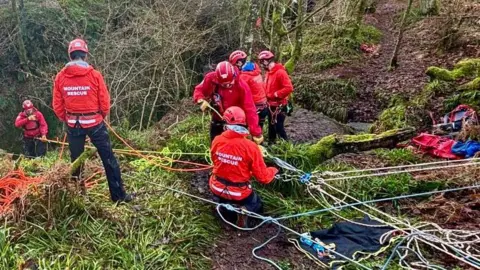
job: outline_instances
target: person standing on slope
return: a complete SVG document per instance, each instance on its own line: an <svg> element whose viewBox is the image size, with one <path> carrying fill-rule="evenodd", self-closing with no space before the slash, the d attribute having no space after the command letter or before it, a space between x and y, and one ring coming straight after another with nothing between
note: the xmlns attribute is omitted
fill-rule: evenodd
<svg viewBox="0 0 480 270"><path fill-rule="evenodd" d="M19 113L15 121L15 126L18 128L23 128L24 154L28 157L40 157L45 156L46 152L46 145L45 141L48 130L48 126L42 113L35 108L33 104L30 100L25 100L22 105L23 111Z"/></svg>
<svg viewBox="0 0 480 270"><path fill-rule="evenodd" d="M293 90L293 86L284 66L282 64L274 62L274 54L269 51L261 51L258 57L260 64L267 72L265 80L267 100L269 107L269 113L268 117L269 123L268 137L269 143L274 143L277 137L277 135L284 140L288 140L288 138L284 127L287 111L288 99Z"/></svg>
<svg viewBox="0 0 480 270"><path fill-rule="evenodd" d="M213 162L213 171L209 183L210 190L220 202L237 205L243 207L249 211L261 214L263 211L263 204L260 198L253 190L250 181L253 176L261 184L268 184L272 182L278 171L275 167L267 167L264 161L259 147L246 138L249 133L246 127L246 119L245 112L239 107L233 106L226 109L223 116L226 123L224 132L219 136L214 139L211 148L211 158ZM245 216L242 215L237 218L237 225L243 227L246 225ZM227 212L226 217L228 221L234 222L237 216L235 213Z"/></svg>
<svg viewBox="0 0 480 270"><path fill-rule="evenodd" d="M247 60L247 54L241 50L237 50L230 54L229 62L233 65L239 69L240 75L240 79L247 83L250 88L256 108L259 119L259 125L263 130L264 123L269 111L268 108L266 95L265 90L265 85L261 73L261 69L253 62Z"/></svg>
<svg viewBox="0 0 480 270"><path fill-rule="evenodd" d="M76 39L69 43L68 53L71 60L57 75L54 82L53 97L53 109L60 121L67 123L68 129L68 139L72 162L76 160L84 151L85 141L87 135L98 151L104 167L110 191L111 200L115 202L130 202L134 197L130 194L126 194L121 176L120 168L117 160L113 153L108 131L103 121L110 111L110 96L103 77L100 72L96 70L86 62L88 51L87 43L81 39ZM80 168L72 175L78 179L80 175Z"/></svg>
<svg viewBox="0 0 480 270"><path fill-rule="evenodd" d="M201 83L195 87L193 98L195 103L200 104L201 111L205 111L210 105L221 114L228 108L232 106L237 106L241 108L246 112L247 124L254 141L258 144L263 143L263 138L262 131L258 124L258 118L250 89L247 84L237 77L237 73L232 65L229 62L225 61L219 63L216 67L215 71L207 73ZM223 132L225 123L220 115L212 111L212 119L210 129L210 137L211 141Z"/></svg>

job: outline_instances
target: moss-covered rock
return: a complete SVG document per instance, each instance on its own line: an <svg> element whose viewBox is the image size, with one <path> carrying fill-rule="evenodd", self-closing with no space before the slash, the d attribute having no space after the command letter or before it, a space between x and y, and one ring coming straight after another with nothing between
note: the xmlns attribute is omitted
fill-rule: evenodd
<svg viewBox="0 0 480 270"><path fill-rule="evenodd" d="M458 87L459 90L480 90L480 77L478 77L473 80Z"/></svg>
<svg viewBox="0 0 480 270"><path fill-rule="evenodd" d="M480 59L465 59L458 62L455 66L453 70L450 70L438 67L429 67L425 73L433 80L448 81L454 81L460 79L472 79L475 81L480 75Z"/></svg>
<svg viewBox="0 0 480 270"><path fill-rule="evenodd" d="M436 80L436 79L444 81L454 81L456 78L452 72L446 69L441 68L433 66L428 68L427 69L426 73L431 79L432 80Z"/></svg>

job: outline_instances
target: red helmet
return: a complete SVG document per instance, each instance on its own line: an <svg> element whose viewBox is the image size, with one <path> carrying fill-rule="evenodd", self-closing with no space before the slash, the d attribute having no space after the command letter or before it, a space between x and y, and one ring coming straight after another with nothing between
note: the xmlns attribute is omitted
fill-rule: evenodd
<svg viewBox="0 0 480 270"><path fill-rule="evenodd" d="M228 61L224 61L217 64L216 69L215 71L218 82L222 85L233 84L235 79L236 75L234 68Z"/></svg>
<svg viewBox="0 0 480 270"><path fill-rule="evenodd" d="M258 58L260 60L269 60L273 58L274 58L274 54L270 51L263 51L259 53Z"/></svg>
<svg viewBox="0 0 480 270"><path fill-rule="evenodd" d="M34 107L33 103L29 100L25 100L22 105L23 109L25 110L32 109Z"/></svg>
<svg viewBox="0 0 480 270"><path fill-rule="evenodd" d="M240 60L245 59L247 58L247 54L243 51L239 50L235 50L237 51L232 52L229 57L229 62L233 65L234 65Z"/></svg>
<svg viewBox="0 0 480 270"><path fill-rule="evenodd" d="M88 47L86 43L83 39L75 39L69 43L68 52L68 54L70 54L74 51L81 51L87 53L88 53Z"/></svg>
<svg viewBox="0 0 480 270"><path fill-rule="evenodd" d="M223 117L226 123L230 125L246 125L246 116L244 110L239 107L235 106L231 106L225 110Z"/></svg>

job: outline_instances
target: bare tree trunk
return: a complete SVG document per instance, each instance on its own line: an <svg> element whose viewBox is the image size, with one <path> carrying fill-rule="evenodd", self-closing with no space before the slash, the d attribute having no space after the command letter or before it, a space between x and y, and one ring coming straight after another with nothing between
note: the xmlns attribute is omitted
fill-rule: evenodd
<svg viewBox="0 0 480 270"><path fill-rule="evenodd" d="M299 59L301 55L301 51L303 43L303 24L297 28L297 29L295 33L295 41L293 50L290 59L286 62L285 67L288 73L290 74L294 71L295 66ZM302 22L304 18L304 16L306 9L305 0L298 0L298 9L297 13L296 24Z"/></svg>
<svg viewBox="0 0 480 270"><path fill-rule="evenodd" d="M420 8L421 14L426 15L438 15L439 11L438 0L420 0Z"/></svg>
<svg viewBox="0 0 480 270"><path fill-rule="evenodd" d="M367 0L359 0L358 7L358 8L356 11L355 18L356 16L355 26L354 30L352 34L352 38L354 38L358 35L363 19L367 3Z"/></svg>
<svg viewBox="0 0 480 270"><path fill-rule="evenodd" d="M241 42L241 48L243 48L248 51L248 54L251 55L252 51L254 36L255 27L254 27L257 17L258 19L259 13L259 9L260 5L259 0L251 0L250 5L249 14L247 22L243 36Z"/></svg>
<svg viewBox="0 0 480 270"><path fill-rule="evenodd" d="M413 0L408 0L408 5L403 15L401 23L399 28L399 32L398 36L392 57L390 63L389 68L392 69L396 68L398 65L398 54L405 29L405 24L406 18L410 12L412 5Z"/></svg>
<svg viewBox="0 0 480 270"><path fill-rule="evenodd" d="M17 52L20 60L20 65L23 71L28 71L28 61L27 54L24 41L24 9L23 0L20 0L20 12L18 9L16 0L12 0L12 11L14 14L17 22L18 30L17 43L18 48Z"/></svg>

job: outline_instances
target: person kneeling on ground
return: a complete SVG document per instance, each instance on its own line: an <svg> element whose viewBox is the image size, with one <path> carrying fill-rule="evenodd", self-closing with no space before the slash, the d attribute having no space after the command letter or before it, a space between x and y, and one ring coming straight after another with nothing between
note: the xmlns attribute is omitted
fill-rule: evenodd
<svg viewBox="0 0 480 270"><path fill-rule="evenodd" d="M18 128L23 128L24 153L27 157L32 158L45 156L46 150L46 146L44 141L48 132L48 127L44 117L42 113L35 108L33 104L30 100L25 100L22 105L23 109L16 118L15 125Z"/></svg>
<svg viewBox="0 0 480 270"><path fill-rule="evenodd" d="M68 128L68 140L72 163L84 152L86 136L88 136L97 149L102 161L109 187L111 200L115 202L128 202L132 200L134 196L126 193L121 176L120 166L113 152L107 128L104 123L104 118L110 113L110 96L103 77L100 72L96 70L90 65L86 61L88 53L88 48L86 42L81 39L75 39L69 44L68 52L71 61L58 73L55 79L53 93L53 109L59 120L66 123ZM79 169L71 175L77 179L80 177L81 169Z"/></svg>
<svg viewBox="0 0 480 270"><path fill-rule="evenodd" d="M273 180L279 169L272 167L267 167L264 161L259 147L253 142L247 139L249 133L246 127L246 116L244 111L240 107L232 106L225 110L223 117L226 123L224 132L213 140L211 151L211 156L214 165L212 177L210 177L209 184L211 191L220 203L232 204L235 206L243 207L249 211L261 214L263 211L263 203L259 197L252 188L250 181L253 175L261 184L270 184ZM245 216L241 215L237 217L236 213L228 212L225 216L228 221L233 222L236 220L238 226L243 227L247 226Z"/></svg>

